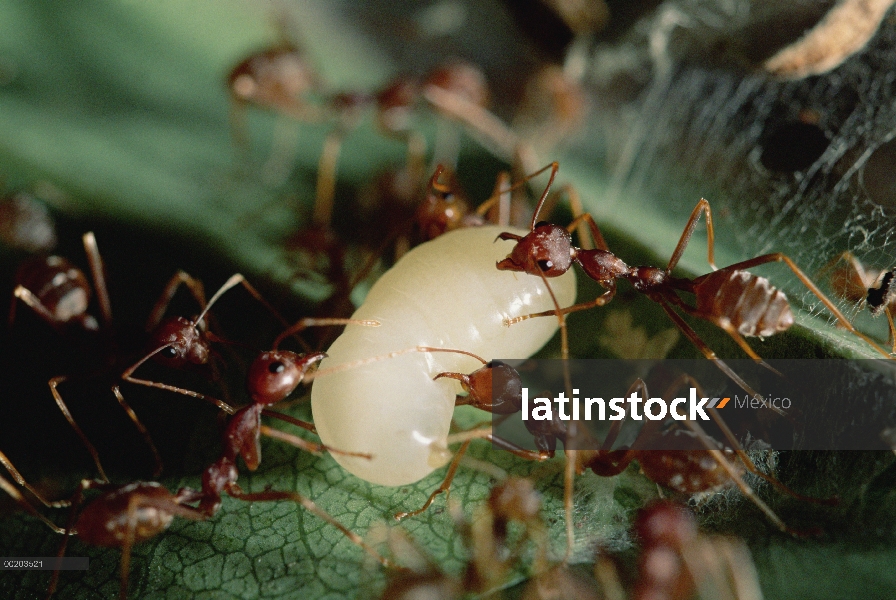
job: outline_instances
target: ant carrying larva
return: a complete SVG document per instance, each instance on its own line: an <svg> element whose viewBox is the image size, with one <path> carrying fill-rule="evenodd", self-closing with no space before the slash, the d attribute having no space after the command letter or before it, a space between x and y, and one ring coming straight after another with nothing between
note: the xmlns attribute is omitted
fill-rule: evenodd
<svg viewBox="0 0 896 600"><path fill-rule="evenodd" d="M525 358L537 351L557 331L557 321L533 319L521 329L504 327L503 320L554 305L542 281L494 272L494 263L501 250L493 243L499 228L485 226L452 231L409 252L372 287L365 302L352 317L356 319L373 319L383 324L375 330L355 329L347 330L327 351L328 357L320 366L326 368L415 346L458 348L484 357ZM373 460L365 461L339 456L333 457L346 469L363 479L383 485L401 485L417 481L445 462L442 458L434 463L430 443L447 437L455 404L456 388L445 379L433 380L441 372L469 372L478 367L477 361L460 354L444 353L434 354L414 353L320 378L312 388L313 419L323 443L340 449L374 454ZM575 277L563 277L553 291L562 306L575 298Z"/></svg>

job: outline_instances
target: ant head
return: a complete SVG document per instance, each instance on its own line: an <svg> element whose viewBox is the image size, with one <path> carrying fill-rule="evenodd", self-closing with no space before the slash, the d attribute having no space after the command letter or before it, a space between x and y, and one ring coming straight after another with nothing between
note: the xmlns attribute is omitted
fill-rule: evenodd
<svg viewBox="0 0 896 600"><path fill-rule="evenodd" d="M425 240L432 240L446 232L456 229L462 226L470 211L470 207L453 172L446 173L447 184L440 183L439 179L445 170L443 166L439 165L430 180L425 199L420 203L415 218Z"/></svg>
<svg viewBox="0 0 896 600"><path fill-rule="evenodd" d="M376 94L377 111L376 116L377 124L386 132L396 134L409 131L412 126L411 121L414 107L420 95L420 86L418 81L406 76L397 78Z"/></svg>
<svg viewBox="0 0 896 600"><path fill-rule="evenodd" d="M152 357L156 361L173 368L182 368L188 364L201 365L208 363L210 352L209 345L197 326L194 322L182 317L170 317L161 322L151 335L150 346L154 348L163 348Z"/></svg>
<svg viewBox="0 0 896 600"><path fill-rule="evenodd" d="M530 233L518 240L510 255L505 259L497 263L497 269L502 270L519 271L534 275L542 273L547 277L556 277L568 271L573 261L573 248L570 234L561 226L539 222ZM505 237L503 233L501 239L514 239Z"/></svg>
<svg viewBox="0 0 896 600"><path fill-rule="evenodd" d="M517 371L512 367L500 361L492 361L469 375L469 394L478 401L473 405L495 414L512 414L521 410L522 402L522 391L520 377Z"/></svg>
<svg viewBox="0 0 896 600"><path fill-rule="evenodd" d="M442 64L434 69L428 74L425 85L429 85L443 89L475 105L484 107L488 104L489 92L485 76L482 70L473 64L457 61Z"/></svg>
<svg viewBox="0 0 896 600"><path fill-rule="evenodd" d="M290 351L275 350L261 353L253 362L248 371L247 384L249 393L254 402L258 404L273 404L286 398L304 379L311 367L327 356L323 353L298 354Z"/></svg>
<svg viewBox="0 0 896 600"><path fill-rule="evenodd" d="M287 108L302 95L318 86L317 76L305 55L290 45L283 45L278 47L253 54L237 65L228 76L228 87L234 99L246 103L252 103L271 108Z"/></svg>
<svg viewBox="0 0 896 600"><path fill-rule="evenodd" d="M640 511L636 519L635 528L638 536L645 547L660 545L680 547L696 537L697 533L697 526L694 517L687 509L674 503L666 501L658 501L648 505Z"/></svg>

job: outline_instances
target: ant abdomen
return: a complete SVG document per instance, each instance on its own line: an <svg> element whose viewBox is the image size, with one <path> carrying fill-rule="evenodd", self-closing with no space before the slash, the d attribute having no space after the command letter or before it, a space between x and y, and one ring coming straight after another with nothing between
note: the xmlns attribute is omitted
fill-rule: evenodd
<svg viewBox="0 0 896 600"><path fill-rule="evenodd" d="M156 482L136 482L105 493L83 507L77 520L75 526L79 538L87 544L106 547L121 548L126 544L129 526L133 536L131 544L140 543L150 539L167 529L173 519L173 513L152 505L154 500L160 505L175 504L175 497L165 488ZM114 515L129 515L129 507L135 496L139 496L144 502L133 511L134 523L129 523L128 518L110 518Z"/></svg>
<svg viewBox="0 0 896 600"><path fill-rule="evenodd" d="M644 451L638 454L638 461L644 474L653 481L663 486L684 494L694 494L715 491L731 484L731 476L715 458L707 450L695 448L695 444L699 444L692 436L675 436L685 438L691 437L683 451ZM740 464L735 461L735 454L731 449L726 448L722 451L732 467L737 468ZM669 436L664 436L664 444L669 443ZM744 469L737 469L741 474Z"/></svg>
<svg viewBox="0 0 896 600"><path fill-rule="evenodd" d="M96 319L87 314L91 293L91 286L83 271L65 258L54 256L35 257L22 264L15 277L17 287L26 289L36 298L56 323L64 324L75 322L90 330L98 330L98 324Z"/></svg>
<svg viewBox="0 0 896 600"><path fill-rule="evenodd" d="M754 275L746 271L735 270L731 271L719 270L694 280L693 291L696 297L696 311L708 319L724 327L721 322L723 319L735 330L742 335L756 337L767 337L786 330L794 324L794 317L785 294L770 284L768 279Z"/></svg>

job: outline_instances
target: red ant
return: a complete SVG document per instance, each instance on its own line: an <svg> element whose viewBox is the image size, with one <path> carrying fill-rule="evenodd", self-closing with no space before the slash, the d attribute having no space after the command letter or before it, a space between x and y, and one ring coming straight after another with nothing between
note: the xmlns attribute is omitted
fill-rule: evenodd
<svg viewBox="0 0 896 600"><path fill-rule="evenodd" d="M19 271L9 320L14 320L16 299L22 300L41 318L62 333L72 325L91 332L99 331L104 334L108 354L104 371L115 371L120 360L113 333L111 305L105 282L104 266L93 233L89 232L82 237L100 308L100 322L88 312L91 286L83 272L64 258L53 256L26 262ZM213 353L209 343L219 338L205 329L204 319L209 310L226 291L240 284L283 324L288 324L241 275L233 275L206 304L202 283L180 270L168 282L150 314L147 326L150 331L151 353L123 372L120 380L167 390L167 385L131 377L135 369L151 356L168 367L181 368L205 366ZM108 481L97 451L74 419L57 387L68 380L69 376L58 376L48 380L50 390L59 408L92 457L101 477ZM200 315L191 321L182 317L161 318L180 285L185 285L203 309ZM120 392L119 386L116 382L111 388L117 400L143 437L155 460L155 475L160 474L162 467L161 457L147 430ZM213 400L217 407L231 414L234 410L227 402Z"/></svg>
<svg viewBox="0 0 896 600"><path fill-rule="evenodd" d="M387 567L394 566L364 542L360 537L317 506L314 502L299 493L269 490L257 493L246 493L236 483L237 474L235 464L236 455L241 452L252 470L249 446L243 447L238 445L250 441L238 423L235 427L229 425L225 432L225 451L221 459L206 470L202 480L202 492L183 487L174 494L156 482L135 482L125 485L116 485L105 481L85 479L79 485L70 503L58 502L47 506L71 505L71 513L66 529L60 528L38 512L9 481L0 476L0 487L28 512L42 521L55 532L65 536L57 554L60 559L65 555L69 535L75 535L89 545L120 548L122 552L120 564L120 599L126 598L132 546L159 535L168 528L175 517L204 521L215 516L221 505L221 494L225 492L233 498L249 502L259 502L289 500L297 503L333 526ZM46 503L21 477L6 457L0 454L1 462L19 482ZM53 595L58 582L59 572L56 568L49 586L48 597ZM102 494L85 504L83 494L93 488ZM246 423L235 415L230 422ZM239 441L231 437L236 429Z"/></svg>
<svg viewBox="0 0 896 600"><path fill-rule="evenodd" d="M714 262L714 235L710 205L704 198L698 202L665 269L650 266L630 267L609 250L597 225L589 213L578 215L568 228L536 221L559 166L556 162L551 165L551 179L537 206L527 236L503 232L498 238L517 242L507 258L497 263L497 269L524 272L546 278L562 275L576 262L588 276L608 290L593 301L578 304L559 310L563 314L605 305L616 295L616 279L626 279L637 290L659 304L675 324L707 358L712 359L730 377L749 392L739 377L726 366L674 309L706 320L723 329L753 360L762 361L743 337L765 337L784 331L794 323L793 315L784 293L773 287L767 279L750 273L745 269L772 262L784 262L798 278L831 312L844 327L871 345L876 351L889 358L889 354L868 337L857 330L836 307L787 255L780 253L767 254L717 269ZM693 279L674 277L670 274L681 257L695 229L700 215L705 212L707 225L707 259L714 272ZM596 247L593 251L572 246L570 231L583 221L587 222ZM555 311L510 319L507 325L536 316L555 316ZM689 305L679 296L679 292L694 294L696 306Z"/></svg>
<svg viewBox="0 0 896 600"><path fill-rule="evenodd" d="M581 428L572 429L557 417L549 421L526 420L526 428L533 435L535 446L539 452L553 456L559 439L569 451L573 447L570 458L578 475L590 469L599 476L614 476L623 472L633 460L637 460L643 473L652 481L680 493L689 494L715 491L733 483L781 531L795 535L803 535L791 529L756 495L743 479L743 474L747 471L765 480L782 492L803 501L825 504L837 504L837 499L817 499L798 494L773 477L760 471L744 451L715 408L707 408L708 412L731 446L725 446L710 437L696 421L686 420L685 424L690 431L678 429L664 430L661 421L648 421L642 428L631 446L612 450L624 421L615 421L600 446ZM692 386L703 396L700 384L689 375L681 375L674 380L662 397L671 398L672 393L684 385ZM645 382L639 378L629 387L626 396L638 391L643 398L650 398ZM566 503L571 502L571 494L567 494Z"/></svg>
<svg viewBox="0 0 896 600"><path fill-rule="evenodd" d="M89 265L100 310L100 321L88 312L92 292L90 283L84 273L65 258L54 256L37 258L26 261L18 271L9 317L10 324L14 320L17 300L21 300L41 318L59 332L65 335L71 327L103 334L110 354L115 353L112 325L112 311L105 280L105 272L94 234L88 231L82 238ZM57 389L58 384L66 380L65 376L51 378L49 385L58 406L93 458L101 477L107 478L95 449L87 437L76 423ZM116 397L128 416L140 432L155 457L158 469L160 465L159 454L145 428L121 395L114 389Z"/></svg>
<svg viewBox="0 0 896 600"><path fill-rule="evenodd" d="M830 262L818 273L820 277L827 275L836 295L848 301L867 306L872 316L876 317L882 314L886 316L889 328L889 339L893 345L891 353L896 355L896 327L894 323L893 312L896 308L896 289L893 285L896 268L885 270L876 270L866 269L851 252L845 251ZM844 262L845 266L835 269L840 262Z"/></svg>
<svg viewBox="0 0 896 600"><path fill-rule="evenodd" d="M311 452L317 453L328 450L353 456L370 457L366 454L345 453L327 446L306 441L302 438L262 425L260 419L263 414L314 432L313 424L270 409L269 407L283 401L301 384L310 382L313 377L308 371L327 355L321 352L297 353L277 348L286 339L312 326L328 326L354 324L366 326L378 326L377 321L334 318L306 318L289 327L276 338L270 350L259 353L250 366L246 378L247 390L252 403L237 410L222 400L190 390L158 382L134 378L132 374L146 361L182 340L174 340L155 349L129 368L122 376L122 380L202 399L212 403L231 415L225 437L225 443L232 450L232 456L228 455L231 462L241 453L250 470L255 470L260 462L259 437L262 433Z"/></svg>
<svg viewBox="0 0 896 600"><path fill-rule="evenodd" d="M634 523L634 531L640 542L641 552L638 561L638 578L630 597L634 600L686 600L699 591L701 597L761 598L761 592L757 575L748 551L742 542L718 536L710 536L699 533L695 519L688 509L667 501L655 501L639 511ZM612 568L600 569L609 562L601 557L595 567L597 577L605 586L621 590L621 585Z"/></svg>

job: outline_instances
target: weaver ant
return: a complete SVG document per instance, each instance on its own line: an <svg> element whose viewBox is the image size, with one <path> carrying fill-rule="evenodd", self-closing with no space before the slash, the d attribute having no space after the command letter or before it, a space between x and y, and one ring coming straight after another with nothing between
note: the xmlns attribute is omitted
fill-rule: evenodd
<svg viewBox="0 0 896 600"><path fill-rule="evenodd" d="M754 361L762 360L743 338L769 336L786 330L795 322L785 294L772 286L768 279L751 274L745 269L772 262L784 262L797 277L825 306L845 328L868 343L881 354L889 358L889 354L868 337L857 330L836 307L787 255L780 253L767 254L718 269L714 261L714 234L710 205L704 198L699 201L693 211L666 268L646 266L630 267L609 250L597 225L589 213L578 215L568 228L536 221L559 166L556 162L551 165L550 181L535 210L528 234L523 236L510 232L500 234L499 239L517 242L511 253L497 264L498 269L532 274L544 278L556 277L568 271L577 262L586 274L607 290L595 300L560 309L561 314L607 305L616 294L616 279L625 279L638 291L659 304L673 322L699 350L745 390L752 393L741 379L726 366L674 309L708 321L723 329ZM705 211L707 226L707 258L713 272L693 279L674 277L670 274L681 257L697 225L699 218ZM570 232L583 221L588 223L596 249L583 249L572 245ZM508 326L536 316L555 316L555 310L508 319ZM695 296L696 306L689 305L679 295L679 291Z"/></svg>
<svg viewBox="0 0 896 600"><path fill-rule="evenodd" d="M781 531L795 535L802 534L791 529L760 499L743 479L746 470L770 483L780 491L799 500L823 504L836 504L836 499L816 499L796 493L775 478L760 471L748 456L715 408L706 409L730 446L724 445L710 437L696 421L684 420L685 427L664 427L663 421L647 420L631 446L613 449L624 421L614 421L603 441L599 443L580 427L574 429L557 415L551 420L525 420L525 427L533 437L535 448L541 453L553 457L559 440L563 443L578 475L590 468L596 475L610 477L622 473L632 461L638 461L642 472L651 480L667 488L683 494L711 492L733 484ZM673 393L685 385L695 388L700 395L704 395L700 384L689 375L678 375L668 387L662 398L671 398ZM624 396L636 393L644 399L650 398L646 383L638 377ZM475 431L448 438L452 442L461 441L476 435ZM571 493L566 493L566 502L571 503Z"/></svg>
<svg viewBox="0 0 896 600"><path fill-rule="evenodd" d="M637 579L629 597L633 600L685 600L697 594L704 598L733 598L739 600L757 600L762 597L757 574L748 550L742 541L719 536L700 534L695 518L688 509L668 501L654 501L639 511L634 523L633 530L640 544ZM612 589L621 597L624 592L614 567L608 557L600 556L595 566L595 577L608 595Z"/></svg>
<svg viewBox="0 0 896 600"><path fill-rule="evenodd" d="M321 367L328 369L415 346L448 346L462 348L481 357L525 358L537 351L557 331L557 323L534 319L518 329L502 326L504 318L529 312L534 303L542 310L554 305L543 282L494 272L494 262L501 254L492 241L500 229L486 226L455 230L411 250L376 282L353 318L378 320L382 326L374 332L350 327L327 350L328 357ZM441 352L434 356L419 352L318 378L312 389L313 420L324 445L374 454L373 460L361 461L335 455L337 461L356 476L381 485L404 485L418 481L439 466L431 461L430 442L447 437L456 398L456 388L443 379L432 381L441 372L470 372L478 363L466 355ZM555 291L560 303L570 302L575 293L574 278L563 278Z"/></svg>
<svg viewBox="0 0 896 600"><path fill-rule="evenodd" d="M120 564L120 599L126 599L132 547L165 531L176 517L198 521L213 518L221 508L221 493L246 502L293 501L335 527L354 543L364 549L386 567L393 565L365 543L362 539L306 497L296 492L268 490L255 493L244 492L236 482L237 474L235 463L237 454L242 454L252 470L249 446L242 447L238 444L251 443L251 433L240 426L227 425L224 437L225 449L221 459L207 469L202 478L202 492L184 487L173 494L159 483L139 481L124 485L115 485L106 481L83 479L70 502L48 503L28 485L6 457L0 454L0 461L18 482L49 506L57 507L71 504L71 511L68 524L64 529L57 526L35 509L9 481L0 476L0 487L30 514L38 518L54 531L65 536L57 554L60 559L65 555L69 535L74 535L88 545L120 548L122 553ZM56 568L48 589L48 598L55 592L60 571ZM99 490L101 495L85 503L83 493L88 490ZM240 418L235 414L230 423Z"/></svg>
<svg viewBox="0 0 896 600"><path fill-rule="evenodd" d="M826 276L836 295L848 301L867 307L873 318L885 314L889 329L889 340L893 345L891 353L896 354L896 327L894 323L893 312L896 307L896 289L893 285L896 274L896 268L885 270L867 270L851 252L845 251L827 264L819 273L819 277ZM838 268L840 262L846 263Z"/></svg>
<svg viewBox="0 0 896 600"><path fill-rule="evenodd" d="M15 317L16 299L22 300L41 318L63 334L71 327L102 334L106 345L102 373L116 372L123 360L112 329L112 314L102 259L92 231L82 236L100 308L100 321L88 312L91 286L83 272L64 258L52 256L27 261L19 271L9 320ZM122 373L117 379L159 389L171 389L164 384L132 377L133 372L150 357L172 368L203 367L213 354L209 343L218 338L206 330L204 320L209 310L226 291L237 285L241 285L283 323L288 324L240 274L233 275L206 303L202 284L180 270L168 282L150 314L147 327L150 332L150 353ZM72 415L57 388L70 377L57 375L47 382L57 405L92 457L100 477L109 481L96 450ZM179 285L185 285L202 308L201 314L193 320L178 317L162 318ZM154 458L156 476L163 470L161 456L145 427L120 392L119 383L110 385L114 396L143 437ZM213 400L217 407L229 413L234 411L226 402ZM213 367L212 379L217 378Z"/></svg>

